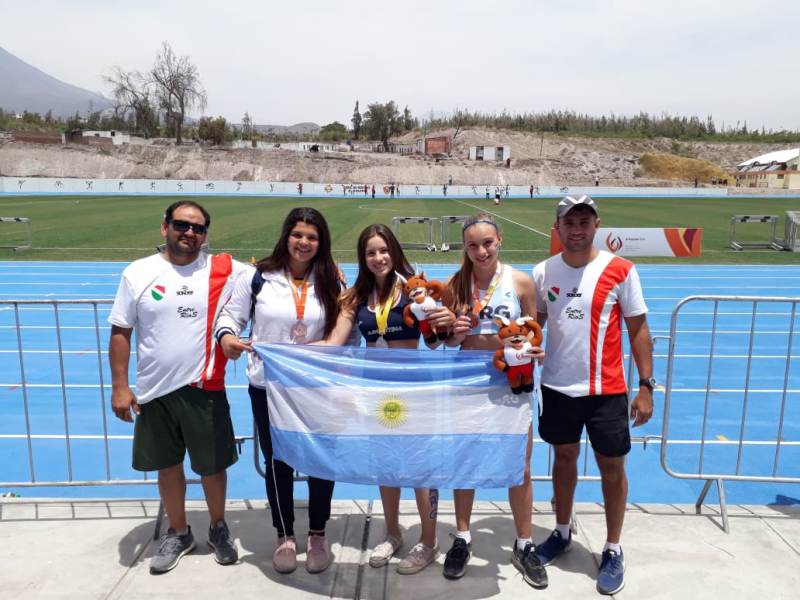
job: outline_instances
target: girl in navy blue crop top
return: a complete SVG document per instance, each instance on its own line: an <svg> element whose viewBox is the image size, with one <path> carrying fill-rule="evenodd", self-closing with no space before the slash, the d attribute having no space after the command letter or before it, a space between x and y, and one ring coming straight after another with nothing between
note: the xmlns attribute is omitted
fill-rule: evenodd
<svg viewBox="0 0 800 600"><path fill-rule="evenodd" d="M419 347L420 331L416 328L409 328L402 321L402 310L409 301L402 293L401 281L414 273L392 231L386 225L376 224L363 229L359 237L357 247L359 273L353 286L344 292L340 300L340 311L336 326L326 341L330 344L344 344L356 323L368 347L381 347L415 349ZM438 490L421 488L414 491L421 520L421 539L397 565L398 573L413 573L423 569L437 558L436 524L438 501ZM376 546L370 558L370 565L374 567L385 566L402 545L402 535L399 524L400 488L379 486L385 515L386 533L385 540ZM455 320L455 315L448 309L443 307L427 314L431 325L449 327Z"/></svg>

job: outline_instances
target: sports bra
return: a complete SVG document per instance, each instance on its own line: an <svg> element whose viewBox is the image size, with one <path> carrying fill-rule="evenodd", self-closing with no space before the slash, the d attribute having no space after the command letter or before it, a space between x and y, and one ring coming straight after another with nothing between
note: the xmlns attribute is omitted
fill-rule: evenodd
<svg viewBox="0 0 800 600"><path fill-rule="evenodd" d="M498 328L493 319L502 316L512 320L521 317L521 308L518 295L514 286L513 275L513 268L509 265L504 265L501 281L494 291L488 305L479 313L477 325L471 329L467 335L490 334L497 334ZM479 289L479 299L483 300L484 294Z"/></svg>
<svg viewBox="0 0 800 600"><path fill-rule="evenodd" d="M401 340L419 340L420 331L415 327L407 327L403 321L403 309L410 302L407 297L402 296L399 303L390 309L384 338L387 342ZM369 310L367 302L358 305L356 313L357 323L361 334L368 343L376 342L379 337L375 311Z"/></svg>

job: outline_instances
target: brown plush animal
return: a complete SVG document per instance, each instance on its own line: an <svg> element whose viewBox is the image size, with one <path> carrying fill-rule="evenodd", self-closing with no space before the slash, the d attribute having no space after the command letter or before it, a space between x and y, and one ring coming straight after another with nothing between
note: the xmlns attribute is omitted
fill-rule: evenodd
<svg viewBox="0 0 800 600"><path fill-rule="evenodd" d="M411 301L403 310L403 320L407 327L419 327L425 341L431 343L437 340L445 340L448 334L447 328L438 327L434 330L428 322L427 312L437 308L436 301L442 299L446 294L447 290L441 282L435 280L427 281L423 272L408 279L403 285L403 291Z"/></svg>
<svg viewBox="0 0 800 600"><path fill-rule="evenodd" d="M506 373L512 393L519 394L524 392L528 393L533 390L533 357L527 352L533 347L541 344L543 337L541 327L530 317L522 317L512 321L504 317L494 319L499 328L498 336L503 345L494 353L493 366L498 370Z"/></svg>

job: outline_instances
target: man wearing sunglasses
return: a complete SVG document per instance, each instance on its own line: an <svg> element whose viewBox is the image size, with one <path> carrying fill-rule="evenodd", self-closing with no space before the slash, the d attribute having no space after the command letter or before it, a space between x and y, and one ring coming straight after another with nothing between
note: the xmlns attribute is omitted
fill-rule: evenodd
<svg viewBox="0 0 800 600"><path fill-rule="evenodd" d="M232 564L238 560L237 550L224 519L227 477L225 470L238 459L224 385L225 358L212 336L214 319L232 291L234 279L245 267L226 254L210 256L203 251L211 218L203 207L193 201L181 200L167 207L161 227L164 240L163 252L135 261L125 268L109 318L112 326L109 349L109 358L112 375L112 411L123 421L132 422L134 413L133 468L140 471L157 471L160 497L169 521L169 528L150 564L151 573L163 573L175 567L182 556L195 549L195 541L185 513L186 481L183 468L184 456L188 450L192 470L201 477L210 517L208 541L219 564ZM135 328L137 370L135 394L129 385L128 368L131 350L131 334Z"/></svg>

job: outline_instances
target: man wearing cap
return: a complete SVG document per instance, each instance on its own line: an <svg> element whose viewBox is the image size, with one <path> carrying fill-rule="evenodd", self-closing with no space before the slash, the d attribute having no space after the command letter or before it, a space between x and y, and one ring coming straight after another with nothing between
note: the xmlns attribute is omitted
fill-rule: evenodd
<svg viewBox="0 0 800 600"><path fill-rule="evenodd" d="M652 343L646 319L647 308L636 268L631 262L595 247L593 241L600 222L597 205L587 194L579 197L566 196L557 205L555 228L563 247L562 252L537 265L532 272L536 287L537 319L540 325L548 324L546 347L547 356L541 378L542 414L539 420L539 436L554 447L553 481L557 527L545 542L536 547L542 565L549 565L557 557L571 548L570 522L577 479L577 464L583 427L587 430L601 476L607 529L607 537L597 581L597 590L603 594L614 594L624 587L624 557L620 542L628 489L624 458L630 450L629 418L635 427L647 422L653 413ZM622 319L627 327L631 350L640 376L636 395L629 408L622 345Z"/></svg>

